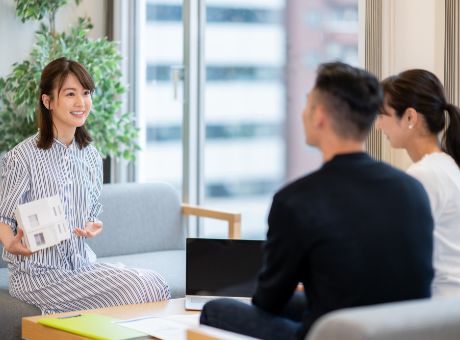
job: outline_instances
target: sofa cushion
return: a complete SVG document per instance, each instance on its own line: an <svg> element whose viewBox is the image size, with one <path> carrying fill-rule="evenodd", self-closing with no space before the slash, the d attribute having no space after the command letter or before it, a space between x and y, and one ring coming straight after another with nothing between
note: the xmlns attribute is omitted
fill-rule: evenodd
<svg viewBox="0 0 460 340"><path fill-rule="evenodd" d="M460 339L460 297L450 297L452 298L414 300L410 301L344 309L329 313L317 320L307 335L306 340L331 340L335 339L348 340L455 340Z"/></svg>
<svg viewBox="0 0 460 340"><path fill-rule="evenodd" d="M176 189L168 183L158 182L152 183L104 184L99 201L103 206L103 211L98 218L104 223L104 228L101 234L97 237L87 240L88 245L93 249L98 257L114 256L166 250L185 249L185 242L186 236L181 205ZM0 258L0 268L7 268L7 263Z"/></svg>
<svg viewBox="0 0 460 340"><path fill-rule="evenodd" d="M183 298L185 295L185 273L186 271L185 250L172 250L170 251L164 251L136 254L98 258L97 262L104 263L116 263L120 262L131 268L140 268L153 270L163 276L170 288L171 296L172 299L179 298Z"/></svg>
<svg viewBox="0 0 460 340"><path fill-rule="evenodd" d="M168 250L185 249L185 241L186 237L181 205L178 195L174 187L167 183L158 182L156 183L148 183L108 184L104 185L99 201L103 206L103 211L98 218L104 223L104 228L101 234L97 237L87 240L88 245L93 249L98 257L114 256Z"/></svg>
<svg viewBox="0 0 460 340"><path fill-rule="evenodd" d="M21 321L23 317L41 315L41 312L39 308L33 306L23 302L13 297L9 294L8 279L8 269L3 267L0 271L0 339L5 340L14 340L21 339Z"/></svg>

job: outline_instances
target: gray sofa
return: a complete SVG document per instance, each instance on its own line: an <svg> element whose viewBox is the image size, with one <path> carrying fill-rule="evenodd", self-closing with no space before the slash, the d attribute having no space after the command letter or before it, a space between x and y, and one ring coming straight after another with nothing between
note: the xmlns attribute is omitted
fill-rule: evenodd
<svg viewBox="0 0 460 340"><path fill-rule="evenodd" d="M460 340L460 296L449 298L412 300L412 301L393 303L365 307L349 308L335 311L321 317L312 327L305 340L428 340Z"/></svg>
<svg viewBox="0 0 460 340"><path fill-rule="evenodd" d="M185 249L186 231L184 225L184 214L190 214L221 219L229 221L230 230L229 237L234 238L239 237L240 215L213 211L199 207L188 206L181 204L175 189L167 183L150 183L148 184L116 184L104 185L100 199L103 206L103 212L100 216L100 220L104 222L103 232L97 237L86 241L98 256L98 262L115 263L120 262L129 267L152 269L161 274L169 285L172 298L185 297ZM21 319L28 316L41 315L40 309L10 297L8 289L8 274L7 263L0 259L0 340L21 339Z"/></svg>
<svg viewBox="0 0 460 340"><path fill-rule="evenodd" d="M183 214L192 214L207 217L218 218L229 221L229 238L239 238L240 215L213 211L198 207L182 206L175 191L170 185L163 183L141 184L105 185L99 201L105 206L100 218L104 223L104 229L100 236L87 241L99 257L97 261L113 263L121 262L130 267L153 269L163 275L170 286L172 298L184 297L185 291L185 240L186 234L183 221ZM325 315L316 322L307 336L307 340L460 340L460 297L434 300L429 299L339 310ZM0 259L0 340L21 339L21 318L41 314L39 309L11 297L8 292L8 273L5 262Z"/></svg>

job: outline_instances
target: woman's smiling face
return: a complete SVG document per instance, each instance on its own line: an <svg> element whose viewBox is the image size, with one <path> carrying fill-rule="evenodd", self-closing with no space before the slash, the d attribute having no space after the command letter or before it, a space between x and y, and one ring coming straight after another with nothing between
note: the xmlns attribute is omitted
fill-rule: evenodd
<svg viewBox="0 0 460 340"><path fill-rule="evenodd" d="M380 111L377 122L376 126L378 130L382 130L387 137L390 143L391 147L396 148L405 148L406 143L408 138L409 129L404 119L399 118L396 114L396 112L393 108L388 105L388 95L385 95L384 103Z"/></svg>
<svg viewBox="0 0 460 340"><path fill-rule="evenodd" d="M57 87L53 92L53 99L50 103L48 96L44 95L43 102L51 111L53 122L59 132L71 129L75 130L78 127L82 126L85 122L90 111L92 103L91 92L89 89L85 89L81 84L78 79L73 73L69 73L69 74L59 93L58 94L59 89Z"/></svg>

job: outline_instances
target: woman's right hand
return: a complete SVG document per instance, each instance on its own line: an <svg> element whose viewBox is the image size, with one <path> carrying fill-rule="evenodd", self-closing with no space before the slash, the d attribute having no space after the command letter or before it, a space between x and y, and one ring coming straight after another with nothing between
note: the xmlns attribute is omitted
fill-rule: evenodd
<svg viewBox="0 0 460 340"><path fill-rule="evenodd" d="M23 232L19 227L17 235L12 238L11 241L8 246L6 245L5 244L5 249L11 254L24 256L29 257L35 253L37 252L31 252L28 248L23 245L22 246L21 240L23 236Z"/></svg>

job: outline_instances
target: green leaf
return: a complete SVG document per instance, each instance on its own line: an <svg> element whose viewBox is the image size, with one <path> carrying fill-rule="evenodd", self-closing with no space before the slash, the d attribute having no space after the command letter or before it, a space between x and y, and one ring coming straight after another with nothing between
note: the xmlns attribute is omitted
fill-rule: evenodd
<svg viewBox="0 0 460 340"><path fill-rule="evenodd" d="M34 13L34 7L29 7L26 11L24 17L26 18L33 15Z"/></svg>
<svg viewBox="0 0 460 340"><path fill-rule="evenodd" d="M83 63L94 78L96 89L92 95L93 101L92 113L88 118L88 131L94 140L93 144L104 158L108 155L115 157L122 157L130 161L135 160L135 152L140 149L136 142L139 129L135 127L134 118L134 113L119 112L122 103L115 99L126 90L128 86L121 86L121 74L119 64L122 58L117 48L118 43L110 42L105 38L94 40L87 37L87 33L93 27L90 18L78 18L78 27L69 27L69 34L56 32L56 45L46 25L42 23L37 35L37 44L31 52L27 61L13 64L12 73L6 79L0 78L0 152L9 150L23 140L37 132L37 109L36 105L39 94L38 88L43 68L52 60L62 56L66 56ZM18 16L24 21L42 17L64 5L67 0L15 0ZM24 18L28 10L29 17Z"/></svg>
<svg viewBox="0 0 460 340"><path fill-rule="evenodd" d="M65 41L61 36L60 41L63 48L64 49L66 49L66 42Z"/></svg>
<svg viewBox="0 0 460 340"><path fill-rule="evenodd" d="M40 33L36 34L36 35L40 41L46 43L47 40L45 35L41 33Z"/></svg>

